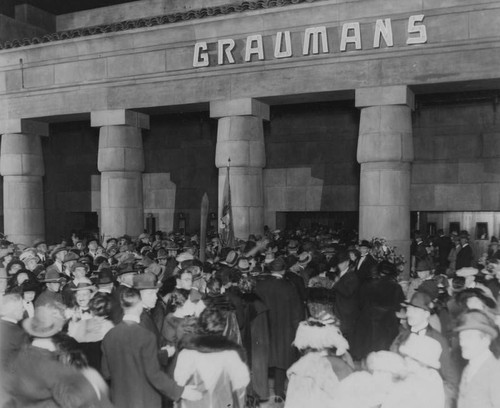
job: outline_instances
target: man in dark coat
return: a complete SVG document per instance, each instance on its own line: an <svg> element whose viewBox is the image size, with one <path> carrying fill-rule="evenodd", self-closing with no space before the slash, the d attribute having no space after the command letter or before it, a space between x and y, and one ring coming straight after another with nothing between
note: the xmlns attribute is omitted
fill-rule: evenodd
<svg viewBox="0 0 500 408"><path fill-rule="evenodd" d="M360 284L361 285L365 283L371 279L371 272L373 268L377 265L377 262L373 256L369 253L371 246L370 242L366 240L362 240L359 246L360 257L357 262L356 267L356 271Z"/></svg>
<svg viewBox="0 0 500 408"><path fill-rule="evenodd" d="M284 398L285 394L284 388L286 376L286 371L297 358L296 350L292 346L298 325L305 318L305 312L303 304L296 289L291 282L283 279L286 266L283 258L278 258L270 264L271 274L267 275L261 280L257 281L256 293L262 300L269 309L270 349L268 366L275 369L275 394L280 397Z"/></svg>
<svg viewBox="0 0 500 408"><path fill-rule="evenodd" d="M23 317L23 301L21 295L12 293L3 296L2 299L0 313L0 369L5 369L10 361L14 358L22 347L28 343L28 336L24 330L18 324Z"/></svg>
<svg viewBox="0 0 500 408"><path fill-rule="evenodd" d="M469 267L473 266L474 256L472 249L469 244L469 236L467 231L461 231L459 236L461 247L456 256L455 270L459 271L458 270L465 267Z"/></svg>
<svg viewBox="0 0 500 408"><path fill-rule="evenodd" d="M335 294L335 300L334 309L335 313L341 322L341 331L351 345L353 341L356 324L359 314L359 280L355 271L349 267L349 263L350 259L346 251L341 251L337 257L337 265L340 272L339 276L332 289Z"/></svg>
<svg viewBox="0 0 500 408"><path fill-rule="evenodd" d="M127 263L120 266L117 271L117 280L120 284L111 292L112 300L111 319L115 325L119 323L122 319L123 315L123 310L121 306L120 299L121 293L127 289L133 287L133 280L134 276L138 273L138 269L134 267L133 263Z"/></svg>
<svg viewBox="0 0 500 408"><path fill-rule="evenodd" d="M140 325L140 318L143 308L140 294L135 288L124 289L121 295L121 304L124 311L123 321L109 331L104 338L102 344L103 355L102 364L102 373L106 379L110 379L111 387L111 398L114 405L121 408L135 408L140 407L161 408L161 394L173 400L181 398L192 400L201 399L201 394L192 387L183 388L177 385L174 380L161 371L158 359L158 350L156 338L152 333Z"/></svg>
<svg viewBox="0 0 500 408"><path fill-rule="evenodd" d="M406 303L407 309L406 314L409 328L402 328L399 335L396 338L391 346L391 351L397 352L400 346L407 340L411 333L428 336L436 340L440 343L442 350L440 358L440 368L439 372L443 380L445 388L446 408L453 407L457 396L458 388L460 377L458 363L452 359L448 340L440 333L432 328L429 324L429 320L431 315L432 299L430 295L426 293L417 291L412 297L410 301Z"/></svg>

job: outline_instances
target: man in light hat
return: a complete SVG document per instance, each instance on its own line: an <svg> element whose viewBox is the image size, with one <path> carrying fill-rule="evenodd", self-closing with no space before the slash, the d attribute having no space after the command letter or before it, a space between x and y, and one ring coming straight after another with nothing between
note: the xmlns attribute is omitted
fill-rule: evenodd
<svg viewBox="0 0 500 408"><path fill-rule="evenodd" d="M477 310L473 310L461 316L458 325L454 330L459 333L459 341L463 358L469 361L462 374L460 385L457 408L496 408L500 407L500 388L497 381L500 377L500 362L495 357L490 350L490 346L492 342L498 335L498 329L492 319L484 312Z"/></svg>
<svg viewBox="0 0 500 408"><path fill-rule="evenodd" d="M432 297L427 293L417 291L409 301L403 303L402 306L406 307L406 316L408 328L402 327L399 334L396 338L391 346L391 351L398 352L401 345L405 343L412 333L422 336L426 336L438 341L441 346L442 351L439 359L440 363L440 373L443 379L445 387L446 407L452 407L458 391L459 375L459 368L457 362L452 359L448 340L440 333L431 327L429 323L433 306Z"/></svg>

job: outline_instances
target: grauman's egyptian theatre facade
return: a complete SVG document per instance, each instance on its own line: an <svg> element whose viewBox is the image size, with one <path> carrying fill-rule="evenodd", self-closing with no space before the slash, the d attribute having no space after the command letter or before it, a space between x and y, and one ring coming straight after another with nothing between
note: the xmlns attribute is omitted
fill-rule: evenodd
<svg viewBox="0 0 500 408"><path fill-rule="evenodd" d="M500 234L500 119L498 115L500 76L500 2L483 0L313 0L260 0L228 4L231 0L191 1L147 0L55 16L28 6L17 6L14 15L0 17L13 28L0 49L0 123L4 229L12 240L28 244L42 236L53 242L71 229L98 227L103 236L138 235L153 218L157 229L167 231L180 227L196 232L200 225L200 200L206 191L210 201L211 222L217 222L229 157L236 236L240 237L299 222L323 221L346 227L359 227L361 237L384 236L407 253L411 229L468 229L478 245L486 245L491 235Z"/></svg>

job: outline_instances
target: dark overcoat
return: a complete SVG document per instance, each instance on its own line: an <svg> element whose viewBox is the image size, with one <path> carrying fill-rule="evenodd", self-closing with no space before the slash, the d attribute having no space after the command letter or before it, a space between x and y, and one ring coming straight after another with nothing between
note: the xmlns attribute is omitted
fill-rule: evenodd
<svg viewBox="0 0 500 408"><path fill-rule="evenodd" d="M154 334L137 323L126 320L120 323L107 333L102 342L103 355L102 362L102 372L104 377L111 380L111 397L113 404L121 408L135 408L140 407L161 408L161 394L175 400L179 399L183 391L171 378L161 371L158 356L157 340Z"/></svg>
<svg viewBox="0 0 500 408"><path fill-rule="evenodd" d="M298 325L305 318L305 310L302 302L296 289L290 281L272 276L269 276L257 282L256 293L268 308L269 330L270 341L269 362L268 366L284 369L288 369L297 358L297 353L292 345Z"/></svg>
<svg viewBox="0 0 500 408"><path fill-rule="evenodd" d="M337 316L341 322L341 330L349 342L352 342L355 328L359 313L359 280L355 270L350 269L334 284L333 289L335 296L335 300L334 309Z"/></svg>

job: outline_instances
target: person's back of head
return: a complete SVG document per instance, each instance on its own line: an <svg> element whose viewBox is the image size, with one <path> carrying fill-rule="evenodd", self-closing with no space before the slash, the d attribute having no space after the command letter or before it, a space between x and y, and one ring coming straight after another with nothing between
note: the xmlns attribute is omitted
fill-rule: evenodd
<svg viewBox="0 0 500 408"><path fill-rule="evenodd" d="M143 307L139 290L132 288L125 288L120 294L120 304L123 309L125 314L131 314L139 316L142 312Z"/></svg>
<svg viewBox="0 0 500 408"><path fill-rule="evenodd" d="M199 324L202 334L209 335L222 335L226 326L227 321L227 317L225 313L217 308L213 307L207 307L201 314L199 318Z"/></svg>

